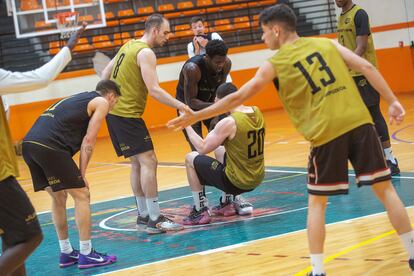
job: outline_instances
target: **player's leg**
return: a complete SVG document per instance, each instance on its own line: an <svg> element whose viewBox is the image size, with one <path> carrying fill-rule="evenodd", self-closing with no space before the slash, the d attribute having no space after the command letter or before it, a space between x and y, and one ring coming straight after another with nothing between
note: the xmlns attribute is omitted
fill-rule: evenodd
<svg viewBox="0 0 414 276"><path fill-rule="evenodd" d="M138 158L133 156L130 158L131 164L131 170L130 177L131 187L133 191L137 208L137 219L136 226L138 230L145 230L149 221L149 217L145 194L142 188L141 181L141 167Z"/></svg>
<svg viewBox="0 0 414 276"><path fill-rule="evenodd" d="M43 238L40 226L34 209L29 199L14 177L10 177L0 182L0 235L2 239L2 245L3 251L0 257L0 275L8 275L13 272L11 275L25 275L25 270L24 263L27 258L39 245Z"/></svg>
<svg viewBox="0 0 414 276"><path fill-rule="evenodd" d="M380 104L368 107L369 110L374 122L376 130L380 139L387 163L391 170L391 175L396 175L400 173L400 170L398 166L398 161L394 156L392 152L388 127L380 109Z"/></svg>
<svg viewBox="0 0 414 276"><path fill-rule="evenodd" d="M355 132L354 143L350 158L352 164L355 170L357 182L359 186L366 185L371 185L373 190L386 209L390 222L400 236L402 242L405 246L412 264L414 261L414 233L412 230L409 218L404 206L390 181L390 170L388 169L382 153L382 148L376 132L373 127L369 126L358 130L358 132Z"/></svg>
<svg viewBox="0 0 414 276"><path fill-rule="evenodd" d="M210 223L211 219L209 212L208 205L208 201L205 195L204 188L200 180L195 167L194 160L201 155L197 152L194 151L187 154L185 161L187 177L192 192L194 203L193 208L188 217L186 217L183 221L184 224L189 225L206 224ZM208 165L209 163L204 163ZM198 166L200 167L204 165Z"/></svg>

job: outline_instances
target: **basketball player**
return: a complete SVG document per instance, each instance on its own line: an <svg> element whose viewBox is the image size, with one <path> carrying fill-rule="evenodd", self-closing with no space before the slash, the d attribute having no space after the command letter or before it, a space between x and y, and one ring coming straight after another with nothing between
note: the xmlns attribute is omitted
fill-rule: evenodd
<svg viewBox="0 0 414 276"><path fill-rule="evenodd" d="M114 80L121 88L122 95L117 104L107 117L108 127L112 142L118 156L122 155L131 160L131 184L136 200L138 212L137 225L139 229L145 228L148 233L153 234L162 233L168 230L181 230L182 226L161 215L157 195L157 182L156 178L157 160L150 135L142 118L146 103L148 94L158 101L164 104L186 113L192 112L185 104L175 99L159 86L156 70L156 57L152 49L154 47L162 46L168 41L170 34L170 26L168 20L157 14L153 14L146 20L144 36L139 40L131 40L124 44L102 73L102 78Z"/></svg>
<svg viewBox="0 0 414 276"><path fill-rule="evenodd" d="M36 249L43 239L40 226L34 209L29 199L15 178L19 175L16 158L7 121L0 96L0 212L0 235L2 239L2 254L0 257L0 275L26 275L24 263L30 254ZM35 70L26 72L11 72L6 70L0 69L0 95L4 95L10 93L25 92L47 86L65 67L71 61L71 52L85 28L87 24L85 23L78 31L72 35L67 44L58 54L47 63L41 67Z"/></svg>
<svg viewBox="0 0 414 276"><path fill-rule="evenodd" d="M296 32L296 17L292 9L281 3L263 10L259 20L264 33L262 38L271 50L280 50L259 68L255 76L235 93L200 111L190 114L183 115L169 122L169 127L178 129L193 123L222 113L237 106L260 91L270 82L278 83L280 98L294 125L312 145L309 162L308 177L309 206L308 211L308 235L312 266L312 275L325 275L323 264L323 248L325 237L325 213L328 195L348 194L348 174L347 161L350 160L355 170L358 186L369 185L386 208L390 220L400 237L409 254L411 270L414 270L414 234L406 211L390 181L390 171L385 162L380 144L370 115L360 96L353 80L348 72L348 68L362 73L389 104L390 121L402 122L405 111L381 75L373 65L338 43L324 38L300 38Z"/></svg>
<svg viewBox="0 0 414 276"><path fill-rule="evenodd" d="M189 225L207 224L211 221L209 209L207 203L207 199L203 190L203 186L213 186L228 194L236 196L254 189L261 183L264 177L264 143L265 127L263 115L257 107L252 107L240 105L230 110L231 115L219 121L212 131L207 136L204 140L199 134L195 132L191 126L186 128L189 138L195 147L197 151L190 152L186 157L186 167L188 180L191 188L195 205L188 217L183 220L184 224ZM237 91L237 89L232 83L224 83L217 90L217 99L220 100L228 95ZM215 155L217 159L207 156L206 154L215 150ZM224 143L224 151L222 146Z"/></svg>
<svg viewBox="0 0 414 276"><path fill-rule="evenodd" d="M372 34L370 29L369 18L365 10L354 4L352 0L336 0L337 6L343 9L338 21L338 40L340 44L354 52L356 54L366 59L375 66L377 66L376 56ZM366 78L359 72L351 70L350 72L371 115L382 144L387 163L391 170L391 175L396 175L400 173L397 160L392 153L390 139L387 125L380 109L380 98L379 94L372 86Z"/></svg>
<svg viewBox="0 0 414 276"><path fill-rule="evenodd" d="M29 168L32 178L35 192L42 190L46 190L52 198L52 215L61 250L59 263L62 268L78 263L78 268L87 268L111 264L116 261L116 257L96 252L92 247L91 238L91 221L89 185L86 179L86 170L92 155L99 129L109 110L113 108L120 94L118 86L110 80L104 80L97 83L96 91L80 93L63 99L55 103L41 114L26 136L23 141L23 157ZM68 228L66 212L67 193L71 195L75 203L75 217L79 235L80 251L74 250L68 237ZM80 150L79 169L72 158Z"/></svg>

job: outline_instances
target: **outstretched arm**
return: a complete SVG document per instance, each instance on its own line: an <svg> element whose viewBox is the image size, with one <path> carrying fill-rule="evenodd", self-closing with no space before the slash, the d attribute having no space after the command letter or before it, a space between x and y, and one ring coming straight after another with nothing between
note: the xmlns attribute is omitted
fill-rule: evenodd
<svg viewBox="0 0 414 276"><path fill-rule="evenodd" d="M156 57L154 53L151 49L146 48L140 51L137 57L137 63L140 67L142 76L148 90L150 96L159 102L179 110L188 112L189 110L188 106L187 106L174 98L172 96L159 86L158 78L156 72Z"/></svg>
<svg viewBox="0 0 414 276"><path fill-rule="evenodd" d="M399 125L403 120L406 112L398 100L385 80L376 68L369 62L363 58L360 57L345 47L344 47L337 42L333 40L332 41L339 51L345 62L349 68L355 71L362 73L366 77L369 82L380 95L386 100L389 105L390 122L393 123L394 119Z"/></svg>
<svg viewBox="0 0 414 276"><path fill-rule="evenodd" d="M23 72L13 72L1 69L0 70L0 95L22 92L38 89L46 86L55 79L71 60L71 51L76 44L80 36L85 29L87 24L85 22L78 31L72 35L68 42L67 46L61 49L58 54L53 57L50 61L39 68L31 71Z"/></svg>
<svg viewBox="0 0 414 276"><path fill-rule="evenodd" d="M86 170L92 155L98 133L103 121L107 114L109 110L109 103L105 99L101 97L97 97L91 101L88 105L88 111L91 115L86 134L84 137L81 145L79 165L81 174L84 180L86 174Z"/></svg>
<svg viewBox="0 0 414 276"><path fill-rule="evenodd" d="M236 131L236 125L234 119L231 117L227 117L219 122L211 132L210 131L204 140L195 132L191 126L185 128L188 136L191 142L196 149L198 153L202 154L206 154L213 151L219 147L228 138L233 138Z"/></svg>
<svg viewBox="0 0 414 276"><path fill-rule="evenodd" d="M260 67L253 78L246 83L236 92L218 101L209 107L201 110L192 114L183 114L179 117L168 122L167 126L177 130L185 128L185 127L193 124L198 121L213 117L224 113L242 104L244 101L258 93L277 76L276 72L270 62L265 62L265 64Z"/></svg>

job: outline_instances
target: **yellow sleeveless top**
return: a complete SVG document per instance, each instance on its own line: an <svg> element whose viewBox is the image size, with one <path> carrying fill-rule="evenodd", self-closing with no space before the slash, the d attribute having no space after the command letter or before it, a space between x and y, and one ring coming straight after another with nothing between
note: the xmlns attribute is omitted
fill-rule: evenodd
<svg viewBox="0 0 414 276"><path fill-rule="evenodd" d="M231 115L235 121L237 130L233 139L225 141L224 145L226 152L226 166L225 171L227 178L231 181L234 186L244 190L250 190L255 188L262 182L265 173L264 158L264 147L265 125L263 115L257 107L253 107L254 112L250 113L236 112L232 113Z"/></svg>
<svg viewBox="0 0 414 276"><path fill-rule="evenodd" d="M121 47L115 58L115 63L112 69L110 79L116 82L120 86L121 96L113 109L110 113L118 116L130 118L140 118L144 111L147 99L148 91L142 77L141 70L137 63L137 55L142 49L149 48L147 44L139 40L130 40Z"/></svg>
<svg viewBox="0 0 414 276"><path fill-rule="evenodd" d="M354 52L357 46L356 41L356 35L355 16L358 11L363 9L355 4L350 10L340 15L337 25L338 41L340 44ZM372 64L377 67L377 62L375 50L373 40L372 34L368 34L368 40L367 49L362 57L369 61ZM362 75L361 73L350 70L351 76L358 76Z"/></svg>
<svg viewBox="0 0 414 276"><path fill-rule="evenodd" d="M314 146L320 146L361 125L368 123L372 124L372 120L368 110L363 102L353 79L348 72L348 68L336 47L329 39L321 38L301 38L293 43L283 45L275 55L269 59L278 75L280 99L291 120L300 133Z"/></svg>
<svg viewBox="0 0 414 276"><path fill-rule="evenodd" d="M8 123L5 112L3 106L3 102L0 96L0 181L1 181L11 176L18 177L18 168L17 161L12 141L9 126L8 128Z"/></svg>

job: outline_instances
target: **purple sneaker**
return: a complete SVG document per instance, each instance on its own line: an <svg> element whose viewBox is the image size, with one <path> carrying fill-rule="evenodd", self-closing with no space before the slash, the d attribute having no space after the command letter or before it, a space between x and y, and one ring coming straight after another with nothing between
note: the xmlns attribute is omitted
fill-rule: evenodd
<svg viewBox="0 0 414 276"><path fill-rule="evenodd" d="M68 254L64 253L60 253L59 267L60 266L62 268L73 265L77 263L78 263L79 255L79 251L74 249L71 253Z"/></svg>
<svg viewBox="0 0 414 276"><path fill-rule="evenodd" d="M196 210L195 205L189 215L189 216L183 219L183 224L186 225L194 225L209 224L211 221L211 216L208 207L204 207L198 211Z"/></svg>
<svg viewBox="0 0 414 276"><path fill-rule="evenodd" d="M222 216L226 217L235 215L236 214L236 210L234 204L232 200L228 200L224 203L221 202L221 197L219 205L213 207L212 209L212 213L216 216Z"/></svg>
<svg viewBox="0 0 414 276"><path fill-rule="evenodd" d="M78 268L82 269L87 268L109 265L117 261L117 257L113 255L108 255L104 253L99 253L92 249L91 253L87 255L79 254Z"/></svg>

